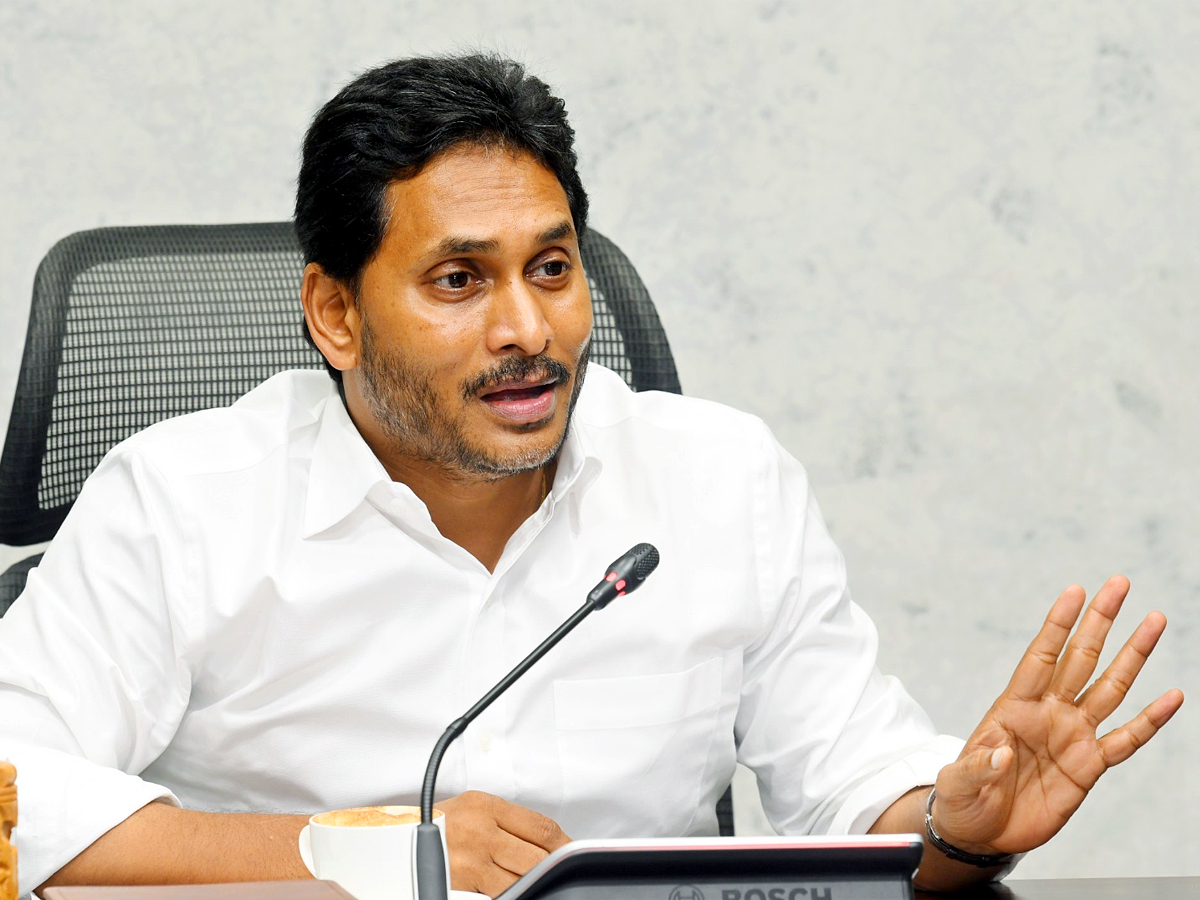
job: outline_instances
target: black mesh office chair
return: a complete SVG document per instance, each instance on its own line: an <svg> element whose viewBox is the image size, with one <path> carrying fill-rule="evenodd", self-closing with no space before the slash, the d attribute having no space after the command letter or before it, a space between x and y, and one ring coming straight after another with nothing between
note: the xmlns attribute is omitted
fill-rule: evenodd
<svg viewBox="0 0 1200 900"><path fill-rule="evenodd" d="M113 445L146 426L167 417L228 404L276 372L290 368L321 368L321 358L301 337L298 291L302 261L290 222L237 225L124 227L98 229L70 235L51 249L36 273L29 326L11 417L0 461L0 544L29 547L52 539L89 474ZM591 287L595 319L592 359L620 373L635 390L681 391L670 349L651 299L632 264L611 241L592 230L584 241L583 256ZM41 558L39 553L15 564L0 576L0 616L20 593L28 572ZM723 833L733 833L729 794L718 808Z"/></svg>
<svg viewBox="0 0 1200 900"><path fill-rule="evenodd" d="M298 295L302 259L289 222L242 225L104 228L71 235L52 248L36 274L31 316L12 414L0 464L0 543L23 547L51 540L88 476L111 446L148 425L171 416L230 403L274 373L289 368L321 368L321 358L301 337ZM592 231L584 244L584 259L592 289L596 325L591 358L619 372L634 389L681 391L671 353L649 295L629 260L608 239ZM4 574L6 593L0 595L1 614L19 591L30 563L23 561Z"/></svg>

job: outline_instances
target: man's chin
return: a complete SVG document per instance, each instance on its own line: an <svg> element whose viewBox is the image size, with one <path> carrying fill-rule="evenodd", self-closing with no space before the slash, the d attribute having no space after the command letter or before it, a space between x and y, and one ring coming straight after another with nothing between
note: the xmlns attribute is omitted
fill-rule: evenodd
<svg viewBox="0 0 1200 900"><path fill-rule="evenodd" d="M568 436L572 417L582 384L587 362L586 352L574 376L556 388L556 401L550 414L539 420L528 422L517 422L497 414L484 404L483 417L477 438L470 442L469 460L463 459L463 469L489 480L498 480L536 470L556 459Z"/></svg>
<svg viewBox="0 0 1200 900"><path fill-rule="evenodd" d="M467 466L477 474L497 479L513 476L541 468L556 458L566 438L567 422L559 423L556 416L545 421L516 425L506 425L504 429L507 433L497 440L479 442L476 446L476 452L471 454L475 465Z"/></svg>

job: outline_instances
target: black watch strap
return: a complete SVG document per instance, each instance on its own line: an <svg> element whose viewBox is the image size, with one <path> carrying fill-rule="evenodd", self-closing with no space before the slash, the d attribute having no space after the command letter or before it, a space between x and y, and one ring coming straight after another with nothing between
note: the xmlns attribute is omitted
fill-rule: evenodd
<svg viewBox="0 0 1200 900"><path fill-rule="evenodd" d="M933 823L932 810L937 788L931 788L927 799L925 819L925 831L927 840L939 851L949 859L980 868L992 868L1008 866L1014 861L1014 854L993 854L987 855L970 853L954 846L943 839L938 833Z"/></svg>

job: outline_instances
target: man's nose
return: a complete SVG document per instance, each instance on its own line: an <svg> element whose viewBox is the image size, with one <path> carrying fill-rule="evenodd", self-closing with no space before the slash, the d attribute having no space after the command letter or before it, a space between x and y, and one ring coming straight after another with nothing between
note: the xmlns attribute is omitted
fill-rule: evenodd
<svg viewBox="0 0 1200 900"><path fill-rule="evenodd" d="M545 314L543 299L536 290L527 283L524 278L507 281L497 286L492 299L488 332L489 349L497 354L517 350L526 355L535 356L546 350L554 334Z"/></svg>

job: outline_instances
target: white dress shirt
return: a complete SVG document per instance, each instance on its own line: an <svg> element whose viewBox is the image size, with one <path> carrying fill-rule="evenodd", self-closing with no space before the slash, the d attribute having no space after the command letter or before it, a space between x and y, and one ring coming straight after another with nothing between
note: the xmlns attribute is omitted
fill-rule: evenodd
<svg viewBox="0 0 1200 900"><path fill-rule="evenodd" d="M714 806L739 760L756 771L772 825L784 833L863 831L903 791L932 780L962 745L939 735L898 682L876 671L876 629L847 594L844 566L815 505L804 471L757 419L710 402L658 393L635 394L612 372L592 366L548 497L511 538L494 572L438 532L422 502L403 484L393 482L355 429L330 379L322 372L283 372L232 405L159 423L113 449L94 473L24 593L0 623L0 753L18 765L20 884L34 888L112 826L155 798L207 810L309 812L354 805L415 802L429 752L440 733L583 602L609 562L642 540L659 547L662 563L640 590L588 618L452 744L441 769L439 796L483 789L547 814L574 837L715 834Z"/></svg>

